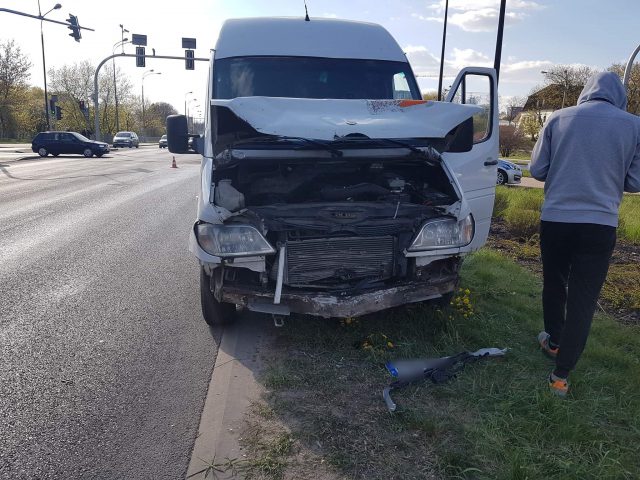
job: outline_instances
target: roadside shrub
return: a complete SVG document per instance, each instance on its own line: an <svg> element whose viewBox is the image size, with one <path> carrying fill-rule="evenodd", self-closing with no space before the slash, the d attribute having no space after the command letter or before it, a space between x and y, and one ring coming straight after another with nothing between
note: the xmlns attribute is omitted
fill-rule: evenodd
<svg viewBox="0 0 640 480"><path fill-rule="evenodd" d="M509 228L513 234L524 239L528 239L539 233L540 212L535 210L520 210L513 208L509 208L506 212L504 218Z"/></svg>
<svg viewBox="0 0 640 480"><path fill-rule="evenodd" d="M509 199L508 195L506 191L507 187L499 186L496 189L492 217L502 217L504 213L507 209L509 205Z"/></svg>
<svg viewBox="0 0 640 480"><path fill-rule="evenodd" d="M618 235L623 238L635 244L640 244L640 196L624 195L619 212L619 222Z"/></svg>

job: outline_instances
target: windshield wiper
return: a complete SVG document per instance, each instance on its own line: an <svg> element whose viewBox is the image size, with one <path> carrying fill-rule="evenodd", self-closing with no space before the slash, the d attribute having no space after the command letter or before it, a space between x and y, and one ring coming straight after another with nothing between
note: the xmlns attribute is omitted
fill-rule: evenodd
<svg viewBox="0 0 640 480"><path fill-rule="evenodd" d="M254 143L261 144L259 143L276 144L286 142L288 143L301 142L311 146L319 147L321 149L330 152L332 157L342 157L344 152L321 141L302 137L278 136L270 136L268 137L257 137L244 140L240 142L236 142L232 147L233 148L239 147L247 144Z"/></svg>
<svg viewBox="0 0 640 480"><path fill-rule="evenodd" d="M424 151L408 143L398 140L386 138L371 138L365 135L359 134L353 134L340 137L336 137L335 141L349 142L358 143L369 143L384 144L398 146L405 148L416 154L424 155Z"/></svg>

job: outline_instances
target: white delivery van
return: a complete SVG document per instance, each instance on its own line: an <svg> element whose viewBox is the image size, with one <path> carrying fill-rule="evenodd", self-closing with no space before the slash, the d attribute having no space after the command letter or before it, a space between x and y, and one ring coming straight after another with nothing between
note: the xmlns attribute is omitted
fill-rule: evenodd
<svg viewBox="0 0 640 480"><path fill-rule="evenodd" d="M497 76L492 68L464 68L452 84L445 102L423 101L414 75L403 51L384 28L376 24L328 19L276 18L229 19L223 26L209 68L205 133L193 142L202 159L197 219L190 234L189 248L199 261L203 316L209 325L233 321L237 306L278 316L299 313L328 317L353 317L403 304L448 298L455 290L463 257L486 243L494 200L498 142ZM186 154L189 136L184 115L167 118L169 151Z"/></svg>

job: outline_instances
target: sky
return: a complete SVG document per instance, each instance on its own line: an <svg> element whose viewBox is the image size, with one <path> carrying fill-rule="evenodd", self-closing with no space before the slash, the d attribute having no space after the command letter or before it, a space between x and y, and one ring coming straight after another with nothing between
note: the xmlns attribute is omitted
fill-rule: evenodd
<svg viewBox="0 0 640 480"><path fill-rule="evenodd" d="M586 65L603 70L615 62L625 62L640 41L638 22L640 15L640 0L610 0L604 8L602 0L507 0L507 20L504 35L499 93L503 99L516 95L525 96L544 80L541 72L557 64ZM94 28L95 32L83 31L81 43L74 42L67 27L44 22L44 33L47 68L56 67L86 59L96 64L112 53L114 44L121 39L120 23L131 32L148 36L147 53L154 47L158 55L184 55L181 45L181 37L195 37L197 41L196 57L209 57L223 22L226 18L261 16L304 16L304 0L184 0L180 2L164 2L145 0L59 0L63 7L48 14L47 18L64 21L72 14L77 16L81 26ZM406 53L423 91L435 90L437 86L445 0L307 0L310 17L338 18L379 23L391 33ZM449 86L458 70L466 66L493 66L499 0L449 0L444 87ZM136 93L140 94L143 74L152 68L161 75L148 75L144 81L146 102L167 101L182 113L187 99L192 113L205 104L207 62L196 62L195 71L186 71L182 60L147 59L146 68L136 68L134 58L120 58L117 65L130 77ZM31 84L43 86L42 56L38 20L0 12L0 42L13 38L32 61ZM0 7L38 14L38 0L0 0ZM55 1L41 0L42 14L54 6ZM134 47L126 44L125 53L134 53Z"/></svg>

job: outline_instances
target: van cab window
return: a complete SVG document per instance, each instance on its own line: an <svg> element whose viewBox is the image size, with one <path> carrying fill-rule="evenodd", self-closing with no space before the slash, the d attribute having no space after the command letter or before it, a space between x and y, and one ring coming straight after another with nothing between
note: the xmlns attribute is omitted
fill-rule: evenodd
<svg viewBox="0 0 640 480"><path fill-rule="evenodd" d="M303 98L361 99L394 99L398 98L421 99L420 92L412 74L408 63L391 61L305 57L238 57L218 59L215 63L215 89L213 98L228 99L239 97L256 96Z"/></svg>
<svg viewBox="0 0 640 480"><path fill-rule="evenodd" d="M491 78L487 75L471 74L466 74L460 83L451 100L452 103L456 103L476 105L482 108L483 110L473 115L473 142L478 143L482 142L490 137L491 133L492 104L491 100L492 96Z"/></svg>

